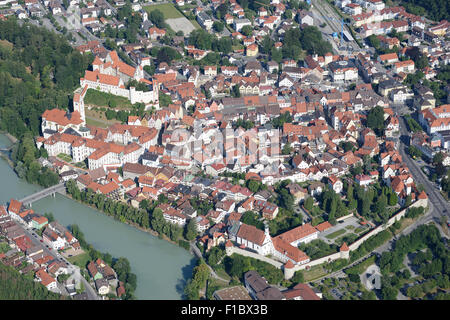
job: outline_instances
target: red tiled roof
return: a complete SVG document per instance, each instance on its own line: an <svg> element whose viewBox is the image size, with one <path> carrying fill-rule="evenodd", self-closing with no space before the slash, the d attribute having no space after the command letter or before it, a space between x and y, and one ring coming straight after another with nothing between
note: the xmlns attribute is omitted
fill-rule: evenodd
<svg viewBox="0 0 450 320"><path fill-rule="evenodd" d="M315 227L319 232L322 232L332 227L332 225L327 221L324 222L320 224Z"/></svg>
<svg viewBox="0 0 450 320"><path fill-rule="evenodd" d="M340 251L349 251L349 247L347 245L345 241L340 248Z"/></svg>
<svg viewBox="0 0 450 320"><path fill-rule="evenodd" d="M289 243L302 239L308 236L317 232L318 232L311 224L307 223L307 224L302 225L288 231L276 237L277 238L281 238Z"/></svg>
<svg viewBox="0 0 450 320"><path fill-rule="evenodd" d="M10 211L14 213L18 214L20 209L22 205L22 203L16 200L11 198L10 203L8 209L8 211Z"/></svg>
<svg viewBox="0 0 450 320"><path fill-rule="evenodd" d="M241 224L241 225L237 234L237 238L238 237L245 239L260 246L263 244L265 237L264 231L263 231L259 229L254 226L245 224Z"/></svg>

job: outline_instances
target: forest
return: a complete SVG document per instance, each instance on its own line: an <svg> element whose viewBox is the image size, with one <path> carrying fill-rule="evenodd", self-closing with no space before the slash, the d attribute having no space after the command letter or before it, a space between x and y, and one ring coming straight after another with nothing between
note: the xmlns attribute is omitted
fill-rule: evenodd
<svg viewBox="0 0 450 320"><path fill-rule="evenodd" d="M0 131L6 131L19 139L19 143L13 146L11 157L15 165L14 169L20 178L24 178L31 183L35 183L47 187L57 183L59 179L58 175L47 168L42 168L36 160L40 157L47 158L47 153L44 149L38 150L34 142L34 137L40 135L40 118L43 112L47 109L57 108L68 109L69 107L73 90L78 86L80 78L93 59L91 55L84 55L72 48L67 40L62 36L27 23L19 24L13 17L5 21L0 21Z"/></svg>
<svg viewBox="0 0 450 320"><path fill-rule="evenodd" d="M426 16L431 19L435 21L448 20L450 19L450 2L446 0L403 0L402 4L405 8L407 12L421 16Z"/></svg>
<svg viewBox="0 0 450 320"><path fill-rule="evenodd" d="M440 290L436 291L436 287L442 289L442 293L450 287L449 277L450 275L450 251L441 238L438 229L433 225L421 225L408 235L400 237L395 243L394 250L383 252L377 263L380 267L383 276L382 281L381 295L384 300L389 300L396 299L398 291L411 277L410 271L405 267L404 262L405 257L413 254L412 263L412 267L422 280L422 284L411 286L406 290L406 294L412 298L418 298L427 295L423 298L433 298L432 292L439 294Z"/></svg>
<svg viewBox="0 0 450 320"><path fill-rule="evenodd" d="M62 36L33 25L25 23L21 25L14 19L0 21L0 130L5 130L20 139L27 132L31 132L33 136L39 135L40 123L40 117L45 110L57 107L68 109L73 90L78 86L80 78L93 60L92 55L83 55L70 46L69 42Z"/></svg>
<svg viewBox="0 0 450 320"><path fill-rule="evenodd" d="M21 274L12 267L0 263L0 300L60 300L66 298L56 293L51 292L44 286L38 282L35 282L33 279Z"/></svg>

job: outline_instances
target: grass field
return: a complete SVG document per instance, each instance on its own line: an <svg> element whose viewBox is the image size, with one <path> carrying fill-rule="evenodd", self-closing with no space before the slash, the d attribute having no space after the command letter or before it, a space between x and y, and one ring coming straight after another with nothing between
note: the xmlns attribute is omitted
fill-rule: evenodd
<svg viewBox="0 0 450 320"><path fill-rule="evenodd" d="M6 40L0 40L0 46L5 47L3 48L8 48L10 50L14 49L13 48L13 44L10 42Z"/></svg>
<svg viewBox="0 0 450 320"><path fill-rule="evenodd" d="M90 118L86 118L86 124L89 125L102 128L106 128L109 126L104 123Z"/></svg>
<svg viewBox="0 0 450 320"><path fill-rule="evenodd" d="M112 106L115 108L131 108L131 102L127 98L103 92L98 91L93 89L88 89L85 98L85 104L89 105L104 106Z"/></svg>
<svg viewBox="0 0 450 320"><path fill-rule="evenodd" d="M201 29L201 27L196 20L189 20L189 23L190 21L192 25L197 29Z"/></svg>
<svg viewBox="0 0 450 320"><path fill-rule="evenodd" d="M147 6L145 6L144 9L145 10L149 13L157 9L161 11L163 14L165 19L178 18L184 17L174 6L173 4L169 3L164 3L166 4L162 4Z"/></svg>
<svg viewBox="0 0 450 320"><path fill-rule="evenodd" d="M85 252L85 253L72 257L67 258L67 260L71 263L80 267L81 268L85 268L90 258L89 254Z"/></svg>
<svg viewBox="0 0 450 320"><path fill-rule="evenodd" d="M324 269L322 265L312 267L310 270L306 271L305 270L301 271L303 272L305 282L309 282L326 275L328 272Z"/></svg>
<svg viewBox="0 0 450 320"><path fill-rule="evenodd" d="M326 236L324 236L328 239L333 239L337 237L346 233L346 230L345 229L342 229L338 230Z"/></svg>

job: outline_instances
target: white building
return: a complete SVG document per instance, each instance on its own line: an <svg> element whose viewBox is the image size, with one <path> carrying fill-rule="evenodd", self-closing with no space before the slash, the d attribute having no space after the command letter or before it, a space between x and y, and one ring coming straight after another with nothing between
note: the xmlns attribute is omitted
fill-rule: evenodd
<svg viewBox="0 0 450 320"><path fill-rule="evenodd" d="M240 32L240 31L243 27L247 25L251 26L252 25L250 20L246 18L242 19L235 19L233 25L234 25L234 29L238 32Z"/></svg>

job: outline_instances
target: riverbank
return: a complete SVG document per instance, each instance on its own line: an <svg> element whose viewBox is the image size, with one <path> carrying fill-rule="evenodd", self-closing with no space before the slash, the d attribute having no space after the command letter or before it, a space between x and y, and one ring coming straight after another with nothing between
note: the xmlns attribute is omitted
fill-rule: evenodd
<svg viewBox="0 0 450 320"><path fill-rule="evenodd" d="M12 160L2 152L0 152L0 157L8 163L8 165L12 168L10 169L14 169L14 164Z"/></svg>
<svg viewBox="0 0 450 320"><path fill-rule="evenodd" d="M0 131L0 134L2 134L6 136L11 142L13 144L15 144L18 140L18 139L7 132L4 132Z"/></svg>
<svg viewBox="0 0 450 320"><path fill-rule="evenodd" d="M173 241L165 235L161 234L154 230L149 228L144 228L133 222L127 221L128 220L123 221L113 218L116 221L126 224L139 230L150 234L158 238L159 239L164 240L168 242L184 249L185 249L184 247L180 246L178 242ZM66 192L67 193L63 195L73 201L97 211L106 216L109 217L109 215L105 213L105 212L98 209L93 205L91 205L75 199L68 193ZM186 249L190 254L196 257L191 251Z"/></svg>
<svg viewBox="0 0 450 320"><path fill-rule="evenodd" d="M115 219L111 219L104 214L58 193L55 197L48 197L33 203L33 211L40 213L52 212L54 216L63 226L78 225L83 232L87 241L100 252L108 252L115 257L125 257L129 260L133 273L137 275L138 285L134 295L140 300L176 300L183 299L183 288L190 277L196 264L195 258L186 250L161 239L154 233L125 224ZM0 203L8 203L11 198L21 199L42 189L39 185L29 183L24 179L20 179L7 163L0 158L0 175L2 179L0 186ZM10 145L10 141L4 135L0 135L0 145L6 147Z"/></svg>

